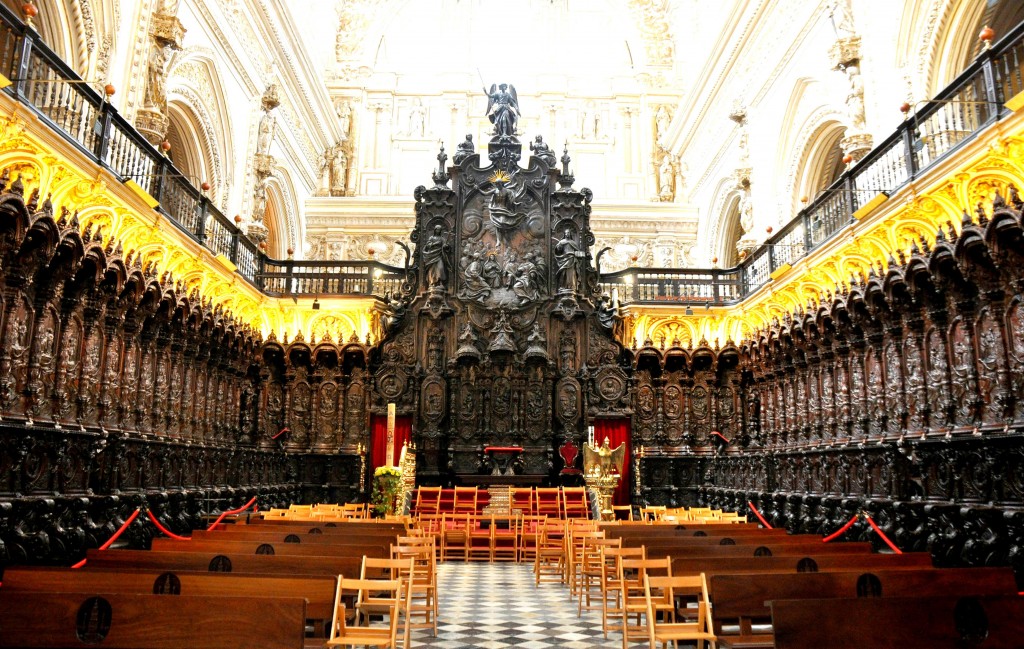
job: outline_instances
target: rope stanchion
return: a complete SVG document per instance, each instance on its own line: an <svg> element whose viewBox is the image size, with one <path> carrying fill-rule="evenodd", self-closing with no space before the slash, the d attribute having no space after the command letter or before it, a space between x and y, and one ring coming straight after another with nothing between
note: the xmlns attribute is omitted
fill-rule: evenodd
<svg viewBox="0 0 1024 649"><path fill-rule="evenodd" d="M753 504L752 502L748 501L748 506L758 519L761 523L766 529L774 529L766 520L758 510Z"/></svg>
<svg viewBox="0 0 1024 649"><path fill-rule="evenodd" d="M163 525L160 522L156 517L151 510L147 510L147 515L160 532L174 540L186 541L190 541L192 538L178 535L170 531Z"/></svg>
<svg viewBox="0 0 1024 649"><path fill-rule="evenodd" d="M282 435L290 431L291 430L287 427L283 427L278 433L274 435L269 439L274 440L275 440Z"/></svg>
<svg viewBox="0 0 1024 649"><path fill-rule="evenodd" d="M871 517L865 514L864 516L868 523L889 547L893 550L895 554L902 554L902 552L884 533Z"/></svg>
<svg viewBox="0 0 1024 649"><path fill-rule="evenodd" d="M212 531L221 523L226 516L241 513L250 507L256 500L258 496L255 496L243 506L237 509L223 512L214 523L210 525L207 531Z"/></svg>
<svg viewBox="0 0 1024 649"><path fill-rule="evenodd" d="M823 538L822 541L826 543L830 542L840 537L848 531L857 521L859 517L859 514L855 514L849 521L834 533Z"/></svg>
<svg viewBox="0 0 1024 649"><path fill-rule="evenodd" d="M104 544L99 547L100 552L108 549L130 525L137 517L141 511L138 507L121 526ZM83 559L70 567L76 569L80 568L86 564L87 559Z"/></svg>

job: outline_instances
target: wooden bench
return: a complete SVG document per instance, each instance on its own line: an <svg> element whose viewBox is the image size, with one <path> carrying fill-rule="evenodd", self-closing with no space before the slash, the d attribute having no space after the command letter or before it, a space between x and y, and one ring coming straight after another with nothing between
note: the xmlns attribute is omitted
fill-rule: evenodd
<svg viewBox="0 0 1024 649"><path fill-rule="evenodd" d="M166 594L203 597L210 596L258 597L269 595L284 598L304 598L308 601L306 615L312 619L329 620L332 614L336 577L328 576L317 577L311 576L304 577L223 573L177 572L153 570L129 571L91 567L75 570L65 568L11 567L5 571L2 589L4 593L17 591L84 592L91 591L148 594Z"/></svg>
<svg viewBox="0 0 1024 649"><path fill-rule="evenodd" d="M297 598L257 597L169 597L160 595L112 592L69 593L63 592L8 592L5 584L0 595L0 647L48 649L95 646L113 649L249 649L254 646L264 649L298 649L303 647L306 612L305 600Z"/></svg>
<svg viewBox="0 0 1024 649"><path fill-rule="evenodd" d="M938 648L975 647L987 649L1019 649L1024 641L1024 597L1015 596L947 596L941 597L772 600L771 607L776 649L833 649Z"/></svg>
<svg viewBox="0 0 1024 649"><path fill-rule="evenodd" d="M262 540L205 540L179 541L171 539L153 539L151 550L155 552L212 552L232 554L264 554L271 555L359 557L366 556L381 558L389 556L391 544L300 544L284 542L273 543Z"/></svg>
<svg viewBox="0 0 1024 649"><path fill-rule="evenodd" d="M301 556L240 554L227 554L220 552L162 552L131 550L112 550L106 551L88 550L86 570L95 567L131 570L138 569L172 571L215 572L227 572L231 573L306 576L343 575L348 578L358 578L363 557Z"/></svg>
<svg viewBox="0 0 1024 649"><path fill-rule="evenodd" d="M819 572L852 571L867 569L882 569L899 570L932 568L932 561L929 553L905 553L900 555L878 554L837 554L833 555L813 554L802 556L738 557L724 557L672 558L672 575L692 575L704 573Z"/></svg>
<svg viewBox="0 0 1024 649"><path fill-rule="evenodd" d="M192 540L258 541L274 543L287 542L302 544L341 544L345 545L364 544L382 544L389 545L395 543L399 535L390 533L386 534L362 534L357 532L341 533L313 533L285 530L248 528L242 531L229 533L222 531L196 531L191 535Z"/></svg>
<svg viewBox="0 0 1024 649"><path fill-rule="evenodd" d="M767 602L774 599L812 599L845 598L860 596L902 597L938 595L954 592L967 595L1013 595L1017 590L1013 571L1008 568L964 568L936 570L880 570L845 572L773 574L711 574L708 579L714 613L715 630L721 648L737 648L774 647L773 635L769 632L754 633L755 625L770 625L771 611Z"/></svg>
<svg viewBox="0 0 1024 649"><path fill-rule="evenodd" d="M734 557L827 555L868 554L872 552L872 544L864 542L823 544L819 539L816 543L792 544L775 544L768 542L762 544L728 545L679 545L660 542L639 544L633 541L622 544L627 547L645 545L648 558L669 557L678 558L707 556L710 557Z"/></svg>

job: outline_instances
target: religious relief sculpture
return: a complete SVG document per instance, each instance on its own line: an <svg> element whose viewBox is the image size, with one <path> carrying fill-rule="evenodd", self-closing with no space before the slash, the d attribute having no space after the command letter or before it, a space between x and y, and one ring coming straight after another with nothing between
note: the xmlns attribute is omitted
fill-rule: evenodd
<svg viewBox="0 0 1024 649"><path fill-rule="evenodd" d="M406 133L407 137L422 138L425 134L425 109L420 98L417 97L412 100L408 115L408 127Z"/></svg>
<svg viewBox="0 0 1024 649"><path fill-rule="evenodd" d="M136 126L152 145L157 145L165 139L170 123L167 111L166 88L167 66L171 53L182 49L182 42L185 30L178 18L168 11L166 7L162 7L151 17L150 46L146 70L146 80L142 106L136 114Z"/></svg>
<svg viewBox="0 0 1024 649"><path fill-rule="evenodd" d="M488 104L485 112L489 120L494 126L494 135L512 137L516 135L517 122L520 114L516 90L513 85L501 83L503 84L492 84L489 92L485 87L484 90L488 97Z"/></svg>
<svg viewBox="0 0 1024 649"><path fill-rule="evenodd" d="M443 286L447 281L448 276L446 254L449 246L441 225L435 225L431 234L424 243L422 252L423 264L426 275L427 285L432 292L438 292L443 291Z"/></svg>
<svg viewBox="0 0 1024 649"><path fill-rule="evenodd" d="M663 202L670 202L675 198L674 185L674 180L675 174L672 155L668 151L663 151L658 173L659 179L659 199Z"/></svg>
<svg viewBox="0 0 1024 649"><path fill-rule="evenodd" d="M581 273L588 255L575 238L571 229L566 228L562 238L558 240L555 246L555 258L558 268L557 273L560 293L574 293L579 290Z"/></svg>

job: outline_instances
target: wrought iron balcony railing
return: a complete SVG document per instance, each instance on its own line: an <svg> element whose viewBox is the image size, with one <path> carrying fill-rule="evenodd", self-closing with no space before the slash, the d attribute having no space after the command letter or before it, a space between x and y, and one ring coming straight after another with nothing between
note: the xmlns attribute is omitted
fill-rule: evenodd
<svg viewBox="0 0 1024 649"><path fill-rule="evenodd" d="M721 305L737 303L767 282L775 271L807 255L855 220L853 214L877 194L894 192L1009 112L1004 103L1024 91L1024 22L980 56L936 98L920 107L890 136L844 174L734 269L662 269L636 268L601 274L601 286L627 303ZM132 179L159 202L158 207L184 234L234 263L239 274L256 288L270 295L383 295L398 288L405 271L374 261L328 261L276 260L268 258L254 243L130 124L98 92L86 83L8 9L0 4L0 73L13 82L3 91L25 105L93 161L123 180Z"/></svg>

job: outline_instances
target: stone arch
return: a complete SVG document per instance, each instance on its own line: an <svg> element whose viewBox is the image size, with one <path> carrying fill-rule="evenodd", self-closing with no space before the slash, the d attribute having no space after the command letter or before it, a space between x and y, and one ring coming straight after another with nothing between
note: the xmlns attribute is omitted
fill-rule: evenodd
<svg viewBox="0 0 1024 649"><path fill-rule="evenodd" d="M289 247L299 253L301 247L295 244L304 240L303 224L298 197L301 192L297 191L291 175L285 167L277 166L271 176L267 179L268 203L265 224L276 236L276 248L268 244L267 253L271 258L283 259L287 256L286 252Z"/></svg>
<svg viewBox="0 0 1024 649"><path fill-rule="evenodd" d="M170 124L168 138L172 145L171 156L179 170L191 176L192 183L197 186L206 181L212 186L209 193L212 203L225 210L231 183L226 170L233 169L230 115L225 101L226 94L211 52L204 48L191 48L178 53L171 62L168 73L167 87Z"/></svg>
<svg viewBox="0 0 1024 649"><path fill-rule="evenodd" d="M36 3L40 11L34 19L35 29L46 45L84 79L97 81L96 86L102 86L106 79L110 57L113 51L118 18L116 4L111 0L68 0L64 2ZM22 17L21 8L23 4L20 0L1 0L17 16Z"/></svg>
<svg viewBox="0 0 1024 649"><path fill-rule="evenodd" d="M790 179L789 193L791 197L794 213L805 206L802 200L805 196L808 202L812 201L844 172L846 167L842 160L844 156L841 143L847 127L835 120L827 119L818 124L807 138L795 157L799 162L796 167L795 173Z"/></svg>
<svg viewBox="0 0 1024 649"><path fill-rule="evenodd" d="M735 266L738 260L736 245L742 235L739 219L739 204L741 197L741 190L737 187L733 178L727 178L720 181L716 190L711 210L708 212L711 216L704 230L703 249L707 251L707 263L711 264L711 259L718 257L717 266L724 268ZM702 240L698 234L698 242Z"/></svg>

